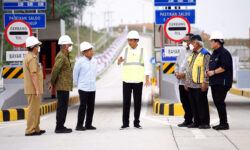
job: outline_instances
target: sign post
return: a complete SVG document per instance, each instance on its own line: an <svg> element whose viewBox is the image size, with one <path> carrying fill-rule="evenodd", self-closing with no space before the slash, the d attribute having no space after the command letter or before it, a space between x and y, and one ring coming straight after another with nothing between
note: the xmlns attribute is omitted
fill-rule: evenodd
<svg viewBox="0 0 250 150"><path fill-rule="evenodd" d="M15 20L8 24L8 25L5 30L5 37L8 42L12 45L17 47L21 47L25 46L25 42L28 37L31 36L32 36L32 30L29 24L26 22L22 20Z"/></svg>

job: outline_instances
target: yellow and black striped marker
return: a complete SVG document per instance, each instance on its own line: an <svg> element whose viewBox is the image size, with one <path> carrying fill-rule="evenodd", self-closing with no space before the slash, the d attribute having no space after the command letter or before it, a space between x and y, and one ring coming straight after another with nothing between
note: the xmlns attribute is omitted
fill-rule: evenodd
<svg viewBox="0 0 250 150"><path fill-rule="evenodd" d="M173 74L174 72L175 67L175 63L164 63L163 66L163 73L166 74Z"/></svg>
<svg viewBox="0 0 250 150"><path fill-rule="evenodd" d="M244 96L245 97L250 98L250 91L248 91L240 89L235 88L231 88L229 91L229 93L240 96Z"/></svg>
<svg viewBox="0 0 250 150"><path fill-rule="evenodd" d="M21 67L5 67L4 66L2 75L4 79L21 79L25 78L23 76L23 68Z"/></svg>
<svg viewBox="0 0 250 150"><path fill-rule="evenodd" d="M4 110L0 110L0 122L9 121L13 121L18 120L27 119L27 113L28 109L26 108L21 108L17 109L12 109ZM56 101L46 104L44 104L40 106L40 114L41 116L47 114L56 110L58 102ZM79 96L74 96L69 99L69 105L71 105L75 103L79 102Z"/></svg>
<svg viewBox="0 0 250 150"><path fill-rule="evenodd" d="M155 100L154 98L153 105L153 110L155 114L158 114L168 116L184 116L185 113L181 103L171 104L161 103L157 97Z"/></svg>

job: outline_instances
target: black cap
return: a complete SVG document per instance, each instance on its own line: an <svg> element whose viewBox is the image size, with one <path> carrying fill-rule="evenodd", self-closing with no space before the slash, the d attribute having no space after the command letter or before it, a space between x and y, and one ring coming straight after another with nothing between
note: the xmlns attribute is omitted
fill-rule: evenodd
<svg viewBox="0 0 250 150"><path fill-rule="evenodd" d="M192 41L195 40L202 41L202 37L201 39L200 35L195 35L193 36L192 36L190 40Z"/></svg>

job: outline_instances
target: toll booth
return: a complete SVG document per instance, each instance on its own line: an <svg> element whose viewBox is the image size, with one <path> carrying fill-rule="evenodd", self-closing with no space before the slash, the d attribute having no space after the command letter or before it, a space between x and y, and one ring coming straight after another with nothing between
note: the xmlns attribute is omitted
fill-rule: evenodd
<svg viewBox="0 0 250 150"><path fill-rule="evenodd" d="M61 35L65 35L65 24L64 20L56 19L52 19L54 20L47 20L46 27L46 29L40 30L39 29L38 36L40 41L42 42L41 51L39 54L39 60L43 67L44 79L44 95L43 93L44 100L54 98L56 97L56 93L54 89L50 90L48 89L49 87L48 81L50 80L51 74L52 69L55 62L55 59L56 55L60 50L60 48L58 44L58 40Z"/></svg>

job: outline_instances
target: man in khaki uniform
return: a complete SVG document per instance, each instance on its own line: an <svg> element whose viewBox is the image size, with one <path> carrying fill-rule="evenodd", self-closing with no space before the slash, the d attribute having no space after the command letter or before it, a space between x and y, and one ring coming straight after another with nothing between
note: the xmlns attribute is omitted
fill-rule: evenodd
<svg viewBox="0 0 250 150"><path fill-rule="evenodd" d="M55 63L51 74L51 85L55 88L57 92L58 102L58 106L56 114L56 126L55 133L71 133L73 129L65 128L64 124L66 120L67 111L69 98L69 91L72 91L73 85L73 75L71 65L69 58L69 53L72 49L72 46L73 42L72 42L70 37L66 35L64 35L59 38L58 44L59 44L61 49L59 53L57 55L55 59Z"/></svg>
<svg viewBox="0 0 250 150"><path fill-rule="evenodd" d="M28 55L27 53L23 61L24 84L24 92L26 95L28 102L27 123L27 127L25 132L25 136L29 136L40 135L46 132L44 131L46 130L40 130L39 123L40 125L40 107L41 95L43 92L43 74L38 62L37 55L40 51L40 45L42 44L38 39L33 36L26 38L26 46L28 50Z"/></svg>

